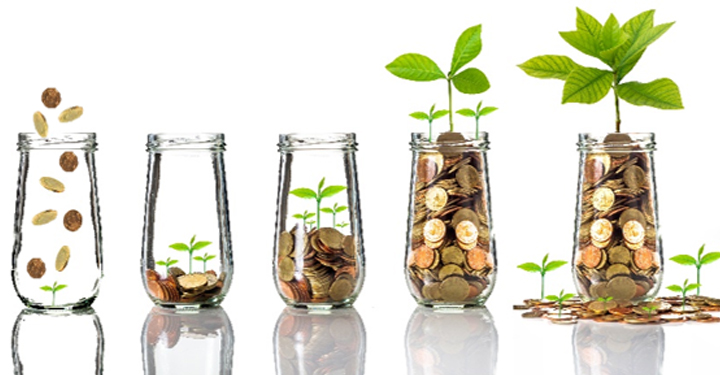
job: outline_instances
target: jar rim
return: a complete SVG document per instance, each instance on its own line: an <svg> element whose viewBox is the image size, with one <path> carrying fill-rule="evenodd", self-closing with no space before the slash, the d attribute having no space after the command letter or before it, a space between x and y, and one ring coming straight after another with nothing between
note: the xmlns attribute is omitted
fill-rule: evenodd
<svg viewBox="0 0 720 375"><path fill-rule="evenodd" d="M33 132L22 132L18 134L18 151L46 149L60 149L93 151L97 150L96 133L92 132L79 132L59 133L46 137L42 137L38 134Z"/></svg>
<svg viewBox="0 0 720 375"><path fill-rule="evenodd" d="M147 137L148 140L146 145L148 152L179 150L195 150L200 151L204 150L213 151L225 151L224 133L201 132L199 133L150 133Z"/></svg>
<svg viewBox="0 0 720 375"><path fill-rule="evenodd" d="M327 133L292 133L280 134L278 146L280 151L313 150L336 150L357 151L356 133L329 132Z"/></svg>
<svg viewBox="0 0 720 375"><path fill-rule="evenodd" d="M429 150L436 151L442 148L446 148L450 147L455 148L476 149L480 151L485 151L489 150L489 134L484 131L479 131L476 138L475 132L446 132L438 134L439 135L452 133L460 135L465 139L461 141L457 140L449 141L444 141L440 143L436 142L437 136L433 138L435 140L430 141L427 133L423 132L415 132L411 133L411 143L410 141L411 150Z"/></svg>
<svg viewBox="0 0 720 375"><path fill-rule="evenodd" d="M623 133L614 132L610 133L579 133L577 146L579 151L627 152L628 148L639 151L654 151L656 143L655 140L655 133L649 132L637 132ZM612 137L611 141L607 140Z"/></svg>

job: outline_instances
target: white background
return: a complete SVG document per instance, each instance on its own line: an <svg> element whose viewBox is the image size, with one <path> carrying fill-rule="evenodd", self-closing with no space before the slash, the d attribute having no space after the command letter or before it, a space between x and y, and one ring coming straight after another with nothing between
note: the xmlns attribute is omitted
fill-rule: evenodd
<svg viewBox="0 0 720 375"><path fill-rule="evenodd" d="M493 88L478 97L455 94L455 108L474 106L479 99L501 109L482 120L492 142L489 157L492 201L500 267L497 286L489 302L500 337L498 375L534 370L538 373L573 374L571 329L522 319L509 306L538 293L537 277L514 268L519 262L538 261L549 251L552 258L570 260L577 178L577 132L612 132L614 112L610 97L595 105L560 104L562 82L531 79L515 66L538 54L568 54L581 64L601 67L591 58L573 50L556 32L575 29L575 5L604 21L612 10L621 23L644 10L656 8L655 23L678 22L650 48L627 79L646 82L669 76L680 86L686 110L665 111L622 104L623 131L656 132L658 145L656 164L660 214L666 259L678 253L694 253L705 242L708 250L720 250L715 213L719 208L714 148L719 135L716 120L716 16L719 6L711 2L643 1L505 1L302 1L188 2L184 1L62 2L3 2L0 6L0 161L0 229L0 243L4 244L5 282L1 283L0 342L0 372L7 373L13 368L9 344L12 324L22 307L9 280L18 156L15 147L17 132L32 131L31 113L42 108L39 95L47 87L57 87L64 98L61 106L82 105L86 114L72 124L51 123L51 134L60 131L93 131L98 133L97 163L106 274L95 308L104 326L106 345L105 366L108 374L141 373L140 331L152 304L144 294L139 273L147 156L144 147L147 132L224 131L227 141L227 174L236 271L233 286L223 305L235 328L235 373L273 374L272 328L284 306L273 288L271 269L278 161L277 135L286 132L355 132L359 143L358 168L367 260L367 283L356 304L367 328L367 375L405 372L404 329L415 305L405 286L403 269L410 162L409 132L426 130L422 123L406 115L434 104L446 107L446 86L440 81L425 84L400 80L383 68L399 54L417 51L434 59L446 70L457 38L468 26L483 23L483 52L471 65L487 73ZM697 372L714 363L709 345L720 326L666 327L664 373ZM550 274L547 290L573 289L569 266ZM705 270L703 293L720 296L719 264ZM666 285L693 277L693 269L666 263ZM458 129L471 131L473 120L457 118Z"/></svg>

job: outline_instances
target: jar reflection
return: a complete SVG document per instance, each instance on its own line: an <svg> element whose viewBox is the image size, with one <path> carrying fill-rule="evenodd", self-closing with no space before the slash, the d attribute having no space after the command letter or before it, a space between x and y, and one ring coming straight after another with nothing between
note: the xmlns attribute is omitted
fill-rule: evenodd
<svg viewBox="0 0 720 375"><path fill-rule="evenodd" d="M321 311L303 310L288 307L284 309L277 322L274 335L276 375L324 374L340 374L355 375L364 374L365 349L366 336L364 327L361 317L354 308Z"/></svg>
<svg viewBox="0 0 720 375"><path fill-rule="evenodd" d="M221 307L195 310L174 310L158 307L154 307L148 315L144 325L141 339L142 343L144 373L149 375L162 374L231 374L234 342L234 337L230 319Z"/></svg>
<svg viewBox="0 0 720 375"><path fill-rule="evenodd" d="M409 321L406 333L406 351L408 374L417 375L449 374L456 375L471 374L475 375L484 374L495 374L498 349L498 336L492 316L486 308L478 308L459 310L435 310L421 306L416 308Z"/></svg>
<svg viewBox="0 0 720 375"><path fill-rule="evenodd" d="M645 375L660 374L663 363L665 338L663 327L658 325L640 326L633 326L582 321L575 327L573 339L576 375L604 374L608 375L623 374L641 374Z"/></svg>
<svg viewBox="0 0 720 375"><path fill-rule="evenodd" d="M58 311L46 312L30 309L25 309L18 315L13 329L12 342L12 349L15 374L26 375L55 373L56 374L102 374L103 370L104 340L102 326L98 317L92 309L73 311Z"/></svg>

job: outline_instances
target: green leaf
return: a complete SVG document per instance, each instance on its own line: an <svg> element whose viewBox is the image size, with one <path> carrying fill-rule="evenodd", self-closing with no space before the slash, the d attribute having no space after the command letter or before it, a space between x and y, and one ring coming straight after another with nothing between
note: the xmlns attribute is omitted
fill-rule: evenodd
<svg viewBox="0 0 720 375"><path fill-rule="evenodd" d="M637 54L641 53L651 44L666 32L675 22L670 23L662 24L640 32L637 37L630 46L625 54L621 59L618 66L623 66Z"/></svg>
<svg viewBox="0 0 720 375"><path fill-rule="evenodd" d="M210 256L206 256L205 259L207 261L211 260L217 257L215 256L217 255L208 255Z"/></svg>
<svg viewBox="0 0 720 375"><path fill-rule="evenodd" d="M649 106L661 109L684 109L678 86L671 80L667 78L662 78L649 83L629 82L618 85L617 90L619 97L632 104L642 106Z"/></svg>
<svg viewBox="0 0 720 375"><path fill-rule="evenodd" d="M577 30L587 32L599 41L600 40L603 27L601 23L591 15L585 12L579 8L576 8L577 15L576 18L576 26Z"/></svg>
<svg viewBox="0 0 720 375"><path fill-rule="evenodd" d="M698 251L698 255L697 259L702 259L702 255L704 252L705 244L703 244Z"/></svg>
<svg viewBox="0 0 720 375"><path fill-rule="evenodd" d="M319 182L317 191L320 192L322 189L324 185L325 181L325 177L323 177L320 182Z"/></svg>
<svg viewBox="0 0 720 375"><path fill-rule="evenodd" d="M172 260L168 262L167 265L170 266L174 265L174 264L178 263L178 260Z"/></svg>
<svg viewBox="0 0 720 375"><path fill-rule="evenodd" d="M572 71L580 66L567 56L555 55L541 55L533 58L517 66L520 68L527 74L533 77L540 78L552 78L565 80Z"/></svg>
<svg viewBox="0 0 720 375"><path fill-rule="evenodd" d="M455 111L458 114L467 117L475 117L476 113L473 110L466 108Z"/></svg>
<svg viewBox="0 0 720 375"><path fill-rule="evenodd" d="M414 112L409 115L412 117L419 120L428 120L429 118L429 117L426 113L422 112Z"/></svg>
<svg viewBox="0 0 720 375"><path fill-rule="evenodd" d="M309 213L303 218L308 219L313 217L316 216L316 213Z"/></svg>
<svg viewBox="0 0 720 375"><path fill-rule="evenodd" d="M526 271L531 272L541 272L542 268L538 265L534 263L530 262L516 266L519 268Z"/></svg>
<svg viewBox="0 0 720 375"><path fill-rule="evenodd" d="M701 285L696 283L692 283L688 285L687 286L685 289L686 292L689 292L694 290L700 287Z"/></svg>
<svg viewBox="0 0 720 375"><path fill-rule="evenodd" d="M621 28L616 18L613 14L611 14L603 27L602 32L602 51L612 49L619 46L620 44L624 43L627 38L624 32Z"/></svg>
<svg viewBox="0 0 720 375"><path fill-rule="evenodd" d="M289 192L289 194L291 194L303 199L317 199L317 195L316 192L310 189L306 188L299 188Z"/></svg>
<svg viewBox="0 0 720 375"><path fill-rule="evenodd" d="M193 235L193 236L190 241L190 246L192 246L192 243L193 245L196 238L196 235Z"/></svg>
<svg viewBox="0 0 720 375"><path fill-rule="evenodd" d="M308 225L311 225L315 223L315 221L311 220L310 220L306 222Z"/></svg>
<svg viewBox="0 0 720 375"><path fill-rule="evenodd" d="M551 261L545 266L545 270L546 272L554 270L568 263L567 261Z"/></svg>
<svg viewBox="0 0 720 375"><path fill-rule="evenodd" d="M49 291L49 292L53 291L53 288L50 286L43 286L39 288L44 291Z"/></svg>
<svg viewBox="0 0 720 375"><path fill-rule="evenodd" d="M639 35L643 32L648 30L652 28L654 23L653 19L655 10L648 10L632 18L625 23L622 27L623 31L627 34L631 43L638 39Z"/></svg>
<svg viewBox="0 0 720 375"><path fill-rule="evenodd" d="M615 65L618 70L618 82L620 82L635 66L642 56L646 50L642 50L632 58L626 61L623 65L618 68L616 63ZM617 57L623 55L629 46L630 45L624 45L616 52L616 60L620 59Z"/></svg>
<svg viewBox="0 0 720 375"><path fill-rule="evenodd" d="M340 206L336 208L335 212L338 213L342 212L348 209L348 207L346 206Z"/></svg>
<svg viewBox="0 0 720 375"><path fill-rule="evenodd" d="M176 243L169 246L171 248L180 251L187 251L191 249L186 244L182 243L181 243Z"/></svg>
<svg viewBox="0 0 720 375"><path fill-rule="evenodd" d="M434 80L446 78L445 74L440 69L434 61L424 55L412 53L408 53L400 56L386 66L386 69L396 76L405 79L416 81L434 81Z"/></svg>
<svg viewBox="0 0 720 375"><path fill-rule="evenodd" d="M469 68L452 77L453 84L458 91L467 94L477 94L485 92L490 88L490 84L485 74L476 68Z"/></svg>
<svg viewBox="0 0 720 375"><path fill-rule="evenodd" d="M298 219L302 219L304 218L302 214L295 214L293 215L292 216L292 217Z"/></svg>
<svg viewBox="0 0 720 375"><path fill-rule="evenodd" d="M483 102L481 101L479 101L476 108L475 112L477 113L479 112Z"/></svg>
<svg viewBox="0 0 720 375"><path fill-rule="evenodd" d="M193 251L195 251L206 247L213 243L209 241L201 241L194 244L194 246L192 248Z"/></svg>
<svg viewBox="0 0 720 375"><path fill-rule="evenodd" d="M164 261L157 261L156 263L161 266L164 266L169 265Z"/></svg>
<svg viewBox="0 0 720 375"><path fill-rule="evenodd" d="M61 285L57 285L54 289L55 292L59 291L66 288L68 286L64 284L59 284Z"/></svg>
<svg viewBox="0 0 720 375"><path fill-rule="evenodd" d="M598 38L585 31L577 30L579 31L560 32L561 37L572 46L581 52L593 57L599 58L600 42Z"/></svg>
<svg viewBox="0 0 720 375"><path fill-rule="evenodd" d="M482 25L477 25L467 29L461 34L456 43L453 55L451 66L450 75L454 75L458 70L478 56L482 48L481 33L482 29Z"/></svg>
<svg viewBox="0 0 720 375"><path fill-rule="evenodd" d="M438 119L442 117L443 117L449 113L449 111L447 110L440 110L432 114L434 115L432 116L433 120Z"/></svg>
<svg viewBox="0 0 720 375"><path fill-rule="evenodd" d="M599 101L606 96L612 86L613 78L613 73L609 71L592 68L580 67L571 72L566 81L564 86L562 103L580 103L591 104Z"/></svg>
<svg viewBox="0 0 720 375"><path fill-rule="evenodd" d="M547 265L546 264L549 257L549 253L547 253L544 257L542 261L542 266L543 268Z"/></svg>
<svg viewBox="0 0 720 375"><path fill-rule="evenodd" d="M668 259L682 265L690 265L694 266L697 265L696 260L696 259L689 255L678 255Z"/></svg>
<svg viewBox="0 0 720 375"><path fill-rule="evenodd" d="M204 258L200 256L197 256L193 257L193 259L199 261L203 261L204 259Z"/></svg>
<svg viewBox="0 0 720 375"><path fill-rule="evenodd" d="M678 293L683 293L683 288L678 285L671 285L666 288L669 290Z"/></svg>
<svg viewBox="0 0 720 375"><path fill-rule="evenodd" d="M430 109L429 112L430 118L434 112L434 111L436 104L433 104Z"/></svg>
<svg viewBox="0 0 720 375"><path fill-rule="evenodd" d="M497 110L499 108L490 106L488 107L482 108L478 115L478 117L485 116Z"/></svg>
<svg viewBox="0 0 720 375"><path fill-rule="evenodd" d="M575 296L575 294L573 293L565 293L560 299L563 301L567 300Z"/></svg>
<svg viewBox="0 0 720 375"><path fill-rule="evenodd" d="M322 212L331 214L334 213L333 209L331 208L327 208L327 207L325 208L321 208L320 211Z"/></svg>
<svg viewBox="0 0 720 375"><path fill-rule="evenodd" d="M613 300L613 297L611 296L608 297L604 300L607 302Z"/></svg>
<svg viewBox="0 0 720 375"><path fill-rule="evenodd" d="M701 265L704 265L709 264L716 261L720 258L720 252L712 252L705 254L702 258L700 262Z"/></svg>
<svg viewBox="0 0 720 375"><path fill-rule="evenodd" d="M547 300L552 301L559 301L559 298L557 296L553 295L549 295L545 297Z"/></svg>
<svg viewBox="0 0 720 375"><path fill-rule="evenodd" d="M320 199L330 197L336 194L345 190L347 188L344 186L340 186L334 185L336 186L329 186L324 189L320 195Z"/></svg>

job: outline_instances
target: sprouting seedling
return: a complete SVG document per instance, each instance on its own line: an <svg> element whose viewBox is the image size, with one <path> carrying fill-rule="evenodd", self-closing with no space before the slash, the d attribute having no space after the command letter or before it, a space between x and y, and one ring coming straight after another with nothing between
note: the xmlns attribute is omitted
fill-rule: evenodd
<svg viewBox="0 0 720 375"><path fill-rule="evenodd" d="M497 107L482 107L482 100L477 104L476 111L468 108L459 109L456 113L467 117L474 117L476 125L475 130L475 136L476 140L479 139L479 118L487 115L497 110Z"/></svg>
<svg viewBox="0 0 720 375"><path fill-rule="evenodd" d="M531 262L521 264L517 266L519 268L529 272L539 272L541 276L541 299L545 299L544 290L544 282L545 274L550 271L557 269L567 263L566 261L558 261L558 260L547 262L548 257L549 253L544 256L541 266Z"/></svg>
<svg viewBox="0 0 720 375"><path fill-rule="evenodd" d="M432 122L437 119L443 117L450 112L447 110L442 110L434 111L435 107L435 104L433 104L430 109L429 113L419 112L414 112L409 115L415 119L422 120L427 120L429 125L428 140L430 142L432 142Z"/></svg>
<svg viewBox="0 0 720 375"><path fill-rule="evenodd" d="M648 319L650 319L652 317L653 313L658 307L653 305L650 305L642 307L642 310L646 311L648 315ZM684 310L684 307L683 308Z"/></svg>
<svg viewBox="0 0 720 375"><path fill-rule="evenodd" d="M685 310L686 300L686 293L700 287L700 285L695 283L689 284L688 283L688 279L686 279L682 287L678 285L671 285L666 288L677 293L682 293L682 299L683 297L682 305L681 309L684 311Z"/></svg>
<svg viewBox="0 0 720 375"><path fill-rule="evenodd" d="M206 252L204 256L195 256L193 259L197 261L202 261L203 263L203 272L204 274L207 270L206 269L206 265L207 261L211 260L217 257L215 256L217 255L209 255Z"/></svg>
<svg viewBox="0 0 720 375"><path fill-rule="evenodd" d="M189 244L180 243L176 243L169 246L169 247L179 251L187 251L189 254L189 272L187 273L192 273L192 263L193 257L192 255L194 251L199 250L206 247L212 243L208 241L200 241L196 243L195 240L196 236L194 235L191 239Z"/></svg>
<svg viewBox="0 0 720 375"><path fill-rule="evenodd" d="M450 132L454 131L452 104L452 85L461 93L470 94L480 94L490 89L490 84L485 74L477 68L470 68L460 71L461 68L473 60L480 54L482 47L481 33L482 25L477 25L467 29L461 34L456 43L449 72L445 74L433 60L423 55L414 53L403 54L387 65L386 69L396 76L407 80L425 82L443 79L447 81Z"/></svg>
<svg viewBox="0 0 720 375"><path fill-rule="evenodd" d="M337 224L336 227L340 228L344 228L350 225L349 224L349 223L343 221L343 222Z"/></svg>
<svg viewBox="0 0 720 375"><path fill-rule="evenodd" d="M349 207L345 206L340 206L336 203L331 207L326 207L321 209L321 211L325 213L329 213L333 215L333 227L337 226L336 225L336 214L345 211Z"/></svg>
<svg viewBox="0 0 720 375"><path fill-rule="evenodd" d="M346 187L344 186L335 185L324 187L325 177L319 182L317 192L307 188L300 188L290 191L289 193L304 199L312 199L316 200L316 205L317 211L316 213L317 227L320 228L320 207L322 199L331 197L346 189Z"/></svg>
<svg viewBox="0 0 720 375"><path fill-rule="evenodd" d="M716 261L720 258L720 252L711 252L704 255L703 256L705 245L704 243L699 250L698 253L697 259L689 255L677 255L669 259L681 265L696 266L696 284L698 284L697 291L697 295L700 295L700 271L702 266L709 264Z"/></svg>
<svg viewBox="0 0 720 375"><path fill-rule="evenodd" d="M308 224L311 228L314 223L315 225L315 221L314 220L310 220L306 222L308 223L306 224Z"/></svg>
<svg viewBox="0 0 720 375"><path fill-rule="evenodd" d="M616 132L620 132L620 118L619 99L638 106L644 105L662 109L682 109L683 105L678 86L669 78L661 78L648 83L632 82L620 83L635 66L647 48L668 30L675 22L654 26L654 10L649 10L638 15L628 21L621 27L612 13L604 25L587 13L577 8L577 31L560 32L561 37L576 49L590 56L597 58L611 69L603 69L581 66L568 57L557 55L545 55L535 57L518 66L529 75L538 78L554 78L564 80L562 103L578 103L593 104L604 98L612 88L614 96L616 120L615 125Z"/></svg>
<svg viewBox="0 0 720 375"><path fill-rule="evenodd" d="M166 274L168 274L169 268L171 266L179 262L178 261L178 260L171 259L169 256L166 261L161 260L156 262L158 264L156 265L165 266L166 268Z"/></svg>
<svg viewBox="0 0 720 375"><path fill-rule="evenodd" d="M299 214L294 214L293 217L297 219L302 219L303 221L303 228L305 228L305 227L308 223L307 220L311 218L316 216L316 214L314 213L310 213L309 214L307 210L303 212L305 213ZM314 223L314 221L313 221L309 223L310 224Z"/></svg>
<svg viewBox="0 0 720 375"><path fill-rule="evenodd" d="M55 304L55 300L56 292L61 290L67 287L67 285L63 284L58 285L56 280L52 286L43 286L39 288L44 291L52 292L52 306L56 305Z"/></svg>
<svg viewBox="0 0 720 375"><path fill-rule="evenodd" d="M558 315L560 318L562 310L564 301L565 301L575 296L575 294L571 293L564 293L564 289L557 295L551 295L547 296L547 300L557 302L558 306Z"/></svg>
<svg viewBox="0 0 720 375"><path fill-rule="evenodd" d="M613 298L612 296L609 296L605 298L600 297L596 300L603 303L603 307L606 312L607 310L607 303L614 299Z"/></svg>

